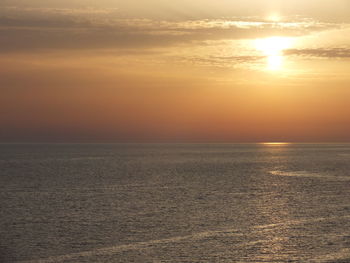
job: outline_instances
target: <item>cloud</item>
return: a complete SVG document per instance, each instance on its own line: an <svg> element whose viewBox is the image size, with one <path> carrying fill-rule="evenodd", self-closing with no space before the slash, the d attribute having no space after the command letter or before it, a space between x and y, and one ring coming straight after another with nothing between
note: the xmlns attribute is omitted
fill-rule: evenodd
<svg viewBox="0 0 350 263"><path fill-rule="evenodd" d="M315 49L289 49L284 51L285 56L286 55L299 56L305 57L322 58L350 58L350 48L317 48Z"/></svg>
<svg viewBox="0 0 350 263"><path fill-rule="evenodd" d="M174 21L143 19L135 19L124 17L115 9L77 8L73 9L61 8L26 8L8 7L0 11L0 52L21 51L52 49L81 49L142 48L166 46L197 41L256 38L276 35L297 36L307 34L311 32L340 27L338 24L322 23L308 19L292 18L280 23L267 22L262 19L249 17L237 17L221 19L207 19Z"/></svg>
<svg viewBox="0 0 350 263"><path fill-rule="evenodd" d="M184 62L187 64L193 64L197 66L211 67L222 68L234 68L238 66L241 67L245 65L250 66L257 63L261 63L261 61L265 59L265 56L257 56L251 55L253 56L246 55L242 56L236 55L238 56L210 56L206 57L194 56L179 57L167 58L175 63Z"/></svg>

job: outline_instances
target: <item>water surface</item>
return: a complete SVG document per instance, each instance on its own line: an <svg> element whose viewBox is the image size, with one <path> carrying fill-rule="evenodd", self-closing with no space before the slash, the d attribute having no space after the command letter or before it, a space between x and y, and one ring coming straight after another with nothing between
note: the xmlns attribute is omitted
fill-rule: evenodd
<svg viewBox="0 0 350 263"><path fill-rule="evenodd" d="M350 262L350 144L300 144L278 145L244 144L109 144L14 145L3 144L0 148L0 183L1 207L0 244L1 262L262 262Z"/></svg>

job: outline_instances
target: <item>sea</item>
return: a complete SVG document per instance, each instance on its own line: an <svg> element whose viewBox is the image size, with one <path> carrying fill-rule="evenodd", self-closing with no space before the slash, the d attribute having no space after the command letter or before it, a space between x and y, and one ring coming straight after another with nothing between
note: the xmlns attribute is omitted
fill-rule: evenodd
<svg viewBox="0 0 350 263"><path fill-rule="evenodd" d="M146 262L323 262L350 263L350 144L0 144L0 262L44 263L59 262Z"/></svg>

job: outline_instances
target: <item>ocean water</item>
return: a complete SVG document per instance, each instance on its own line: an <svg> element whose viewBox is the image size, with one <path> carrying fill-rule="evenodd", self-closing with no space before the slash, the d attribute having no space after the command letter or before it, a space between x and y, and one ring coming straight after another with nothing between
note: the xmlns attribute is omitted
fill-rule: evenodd
<svg viewBox="0 0 350 263"><path fill-rule="evenodd" d="M296 144L280 145L246 144L72 144L51 145L47 144L16 145L2 144L0 148L0 196L1 200L0 221L0 262L220 262L350 262L350 144Z"/></svg>

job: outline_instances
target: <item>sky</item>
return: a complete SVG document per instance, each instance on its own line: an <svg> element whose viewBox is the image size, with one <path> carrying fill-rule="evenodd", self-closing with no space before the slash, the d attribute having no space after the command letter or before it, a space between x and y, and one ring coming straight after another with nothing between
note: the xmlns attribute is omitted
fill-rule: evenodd
<svg viewBox="0 0 350 263"><path fill-rule="evenodd" d="M180 0L176 1L164 0L1 0L0 5L0 142L272 142L276 141L299 142L350 142L350 1L346 0L220 0Z"/></svg>

